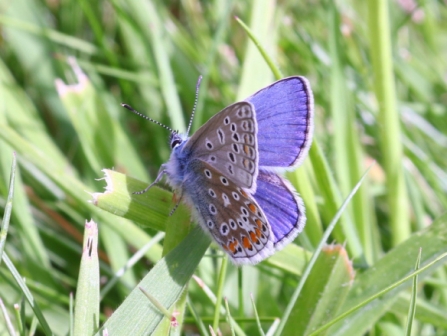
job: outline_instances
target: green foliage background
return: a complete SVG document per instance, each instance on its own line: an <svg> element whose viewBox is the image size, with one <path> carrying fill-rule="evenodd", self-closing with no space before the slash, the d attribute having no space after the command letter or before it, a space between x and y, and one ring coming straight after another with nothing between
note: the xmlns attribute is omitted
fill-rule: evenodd
<svg viewBox="0 0 447 336"><path fill-rule="evenodd" d="M1 0L0 11L0 210L6 206L13 150L17 153L19 172L16 177L13 210L5 251L26 282L55 336L69 333L69 296L83 280L78 279L85 221L93 218L99 225L99 264L102 288L136 251L152 240L153 244L140 261L124 273L101 298L100 325L109 320L109 334L115 334L113 321L108 319L160 258L173 250L151 275L149 285L160 301L172 299L185 314L183 326L170 330L163 319L154 326L157 334L209 332L207 325L216 326L221 296L227 297L235 334L258 334L257 315L264 331L275 326L275 317L285 321L284 334L307 334L358 304L365 306L333 326L328 335L378 334L445 335L447 328L447 269L441 262L422 274L415 294L409 282L369 304L367 298L408 275L414 267L418 252L422 247L421 267L447 251L447 220L442 215L447 206L447 2L439 0L299 1L85 1ZM204 75L193 130L224 107L247 96L275 80L274 73L234 16L245 22L284 76L303 75L309 79L315 96L315 140L308 159L299 170L286 174L305 200L308 219L305 231L292 245L260 265L237 268L222 261L222 253L214 246L202 257L208 242L190 232L188 210L181 208L172 218L167 216L172 206L170 193L156 188L138 200L129 192L145 186L169 156L168 132L120 108L123 101L149 116L183 132L194 104L197 76ZM321 258L315 265L297 302L290 300L311 255L321 240L324 231L373 159L377 162L345 211L328 241L346 245L332 263ZM15 328L19 329L18 316L14 316L13 303L20 303L23 293L17 286L10 269L3 261L0 265L0 297ZM115 182L110 199L102 198L103 187L103 168L117 170L144 183L113 174L109 181ZM187 290L180 295L184 283L178 280L201 261L195 273L209 287L209 293L192 280ZM169 268L170 262L182 263L185 273L180 276ZM220 327L225 335L233 332L222 312ZM34 313L27 307L23 320L27 327L32 326ZM132 303L133 307L151 306L137 288L140 299ZM0 318L0 335L9 335L4 318ZM417 295L415 318L408 310ZM251 304L249 293L253 293L257 314ZM95 206L88 201L93 199L104 199ZM181 241L184 254L174 249ZM160 243L158 231L167 231ZM294 307L287 321L287 306ZM218 303L213 303L211 292L217 295Z"/></svg>

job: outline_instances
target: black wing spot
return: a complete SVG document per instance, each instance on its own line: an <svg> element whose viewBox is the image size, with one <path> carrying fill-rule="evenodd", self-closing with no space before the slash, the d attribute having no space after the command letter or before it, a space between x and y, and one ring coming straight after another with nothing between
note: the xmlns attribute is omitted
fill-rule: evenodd
<svg viewBox="0 0 447 336"><path fill-rule="evenodd" d="M226 178L222 176L221 175L220 179L223 185L224 184L226 186L230 185L229 184L227 178Z"/></svg>
<svg viewBox="0 0 447 336"><path fill-rule="evenodd" d="M209 210L212 215L213 215L217 214L217 210L215 206L213 204L209 204Z"/></svg>
<svg viewBox="0 0 447 336"><path fill-rule="evenodd" d="M234 143L232 144L232 148L235 153L239 153L239 148L238 144Z"/></svg>
<svg viewBox="0 0 447 336"><path fill-rule="evenodd" d="M207 169L205 169L204 172L207 178L211 178L212 176L211 172Z"/></svg>
<svg viewBox="0 0 447 336"><path fill-rule="evenodd" d="M232 219L230 219L229 222L230 226L233 230L236 229L236 222Z"/></svg>
<svg viewBox="0 0 447 336"><path fill-rule="evenodd" d="M225 136L223 131L221 131L223 130L219 128L217 131L217 132L219 139L220 143L223 144L225 143Z"/></svg>

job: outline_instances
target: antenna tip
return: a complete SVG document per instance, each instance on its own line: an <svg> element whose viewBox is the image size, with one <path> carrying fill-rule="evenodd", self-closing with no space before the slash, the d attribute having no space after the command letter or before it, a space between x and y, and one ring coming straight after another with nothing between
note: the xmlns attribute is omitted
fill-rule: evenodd
<svg viewBox="0 0 447 336"><path fill-rule="evenodd" d="M121 106L133 112L137 112L129 105L124 103L121 103Z"/></svg>

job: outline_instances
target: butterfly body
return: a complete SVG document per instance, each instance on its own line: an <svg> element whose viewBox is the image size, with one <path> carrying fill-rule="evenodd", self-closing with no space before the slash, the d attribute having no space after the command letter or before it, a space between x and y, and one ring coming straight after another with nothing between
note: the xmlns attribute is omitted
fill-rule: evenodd
<svg viewBox="0 0 447 336"><path fill-rule="evenodd" d="M290 169L300 164L306 155L311 143L313 128L313 97L307 80L302 77L290 77L274 83L251 96L244 101L231 105L215 115L194 134L190 137L172 132L170 142L172 151L169 161L162 166L155 183L166 173L170 184L192 208L194 216L202 227L228 254L235 264L254 264L268 257L294 239L303 228L305 221L304 207L301 199L289 182L276 173L281 170Z"/></svg>

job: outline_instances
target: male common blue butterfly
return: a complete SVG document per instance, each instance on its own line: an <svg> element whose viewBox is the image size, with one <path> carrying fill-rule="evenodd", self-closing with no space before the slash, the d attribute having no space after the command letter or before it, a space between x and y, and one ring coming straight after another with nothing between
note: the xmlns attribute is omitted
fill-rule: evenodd
<svg viewBox="0 0 447 336"><path fill-rule="evenodd" d="M168 162L162 165L156 179L144 192L167 175L169 184L181 195L190 206L200 225L230 257L235 264L255 264L267 258L293 240L302 230L306 220L303 202L290 183L276 173L281 170L293 168L301 164L307 154L312 141L313 127L313 96L308 81L303 77L296 76L280 80L261 90L241 102L235 103L227 107L214 116L190 137L171 130L170 143L172 151ZM129 105L122 105L136 113Z"/></svg>

